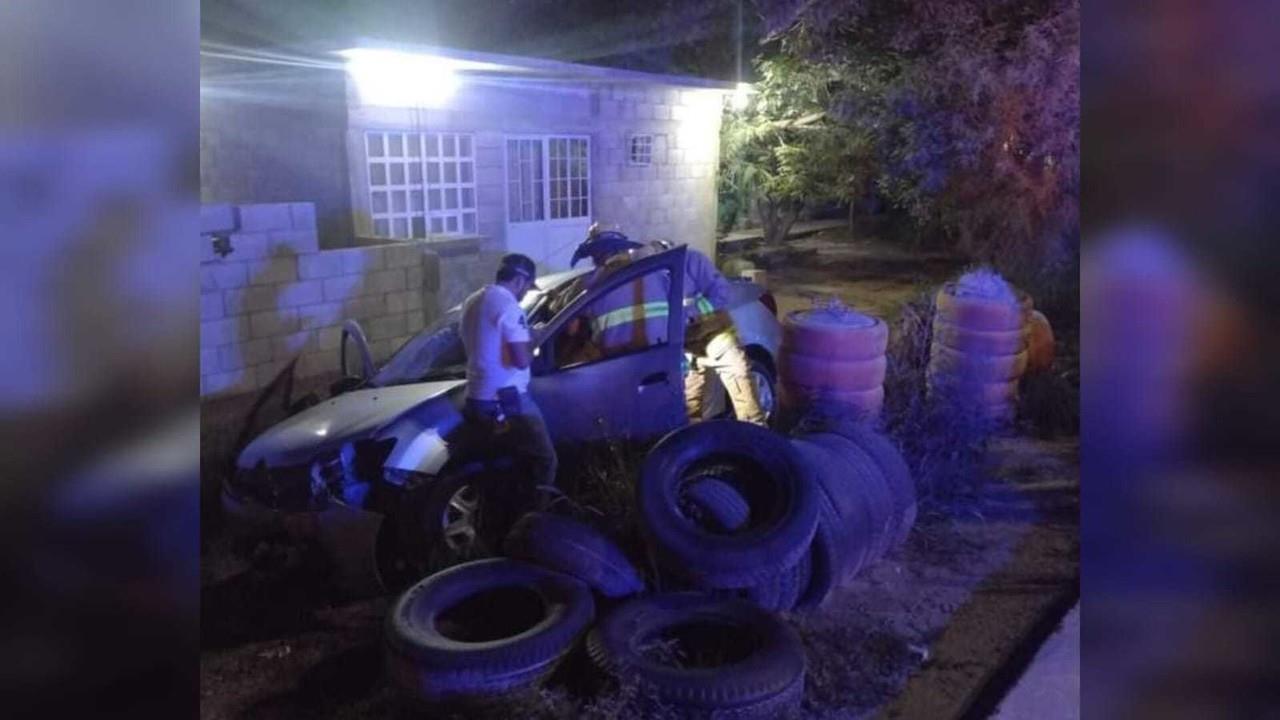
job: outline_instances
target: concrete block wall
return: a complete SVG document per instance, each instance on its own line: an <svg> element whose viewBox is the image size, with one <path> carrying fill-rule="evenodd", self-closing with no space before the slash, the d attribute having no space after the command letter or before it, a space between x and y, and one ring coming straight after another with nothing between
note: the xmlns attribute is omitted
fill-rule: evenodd
<svg viewBox="0 0 1280 720"><path fill-rule="evenodd" d="M654 86L614 85L600 90L599 126L593 163L594 218L602 223L619 225L628 235L644 240L660 238L686 244L713 255L717 205L716 187L723 91ZM652 162L645 167L630 164L629 139L636 134L652 135Z"/></svg>
<svg viewBox="0 0 1280 720"><path fill-rule="evenodd" d="M262 388L293 358L298 358L298 377L338 373L342 323L348 319L358 319L368 337L375 362L383 361L398 347L489 278L496 261L481 253L477 240L451 242L437 250L422 242L328 250L318 250L314 214L308 211L309 203L240 205L241 232L231 236L232 253L222 258L212 251L212 240L202 236L201 290L201 396L232 395Z"/></svg>

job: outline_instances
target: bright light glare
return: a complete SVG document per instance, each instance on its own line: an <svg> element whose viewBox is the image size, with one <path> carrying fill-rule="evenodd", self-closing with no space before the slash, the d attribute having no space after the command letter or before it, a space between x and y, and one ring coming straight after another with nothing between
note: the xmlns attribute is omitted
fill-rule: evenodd
<svg viewBox="0 0 1280 720"><path fill-rule="evenodd" d="M740 111L746 109L750 100L750 95L755 91L749 83L739 82L732 97L732 106L734 110Z"/></svg>
<svg viewBox="0 0 1280 720"><path fill-rule="evenodd" d="M368 105L392 107L438 107L448 102L460 83L452 62L435 56L376 49L351 49L339 53L347 59L347 70L355 80L362 102Z"/></svg>

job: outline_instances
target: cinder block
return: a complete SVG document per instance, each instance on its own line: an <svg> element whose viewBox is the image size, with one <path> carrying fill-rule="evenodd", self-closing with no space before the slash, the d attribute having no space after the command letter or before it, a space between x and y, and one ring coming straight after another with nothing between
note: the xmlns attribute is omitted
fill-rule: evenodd
<svg viewBox="0 0 1280 720"><path fill-rule="evenodd" d="M200 369L202 376L214 373L220 371L218 355L219 348L200 348Z"/></svg>
<svg viewBox="0 0 1280 720"><path fill-rule="evenodd" d="M267 259L247 262L249 282L254 285L268 285L293 282L298 280L297 259L293 257L274 257Z"/></svg>
<svg viewBox="0 0 1280 720"><path fill-rule="evenodd" d="M313 229L307 230L273 231L267 235L267 251L269 255L277 257L284 255L295 255L300 256L304 254L319 252L317 232Z"/></svg>
<svg viewBox="0 0 1280 720"><path fill-rule="evenodd" d="M679 105L671 106L670 119L676 121L686 121L690 116L690 110L687 104L683 104Z"/></svg>
<svg viewBox="0 0 1280 720"><path fill-rule="evenodd" d="M271 347L270 340L266 338L260 338L218 348L219 362L219 368L223 371L231 371L254 366L267 361L271 359Z"/></svg>
<svg viewBox="0 0 1280 720"><path fill-rule="evenodd" d="M206 292L201 294L201 321L221 319L224 316L222 292L215 291L213 292Z"/></svg>
<svg viewBox="0 0 1280 720"><path fill-rule="evenodd" d="M306 351L310 343L311 350L315 348L313 331L307 330L273 338L272 342L271 359L276 360L288 359L293 356Z"/></svg>
<svg viewBox="0 0 1280 720"><path fill-rule="evenodd" d="M269 257L268 246L268 233L238 233L230 236L229 241L233 251L227 258L241 261L260 260Z"/></svg>
<svg viewBox="0 0 1280 720"><path fill-rule="evenodd" d="M406 271L402 268L395 268L390 270L377 271L366 276L365 281L366 294L382 294L406 290Z"/></svg>
<svg viewBox="0 0 1280 720"><path fill-rule="evenodd" d="M200 344L202 348L216 347L237 342L248 337L250 333L248 318L241 316L212 321L202 322L201 327Z"/></svg>
<svg viewBox="0 0 1280 720"><path fill-rule="evenodd" d="M365 333L371 341L378 340L388 340L408 332L406 320L403 314L397 315L386 315L371 320L365 329Z"/></svg>
<svg viewBox="0 0 1280 720"><path fill-rule="evenodd" d="M385 295L376 295L357 298L348 302L343 309L347 318L353 318L363 323L387 314Z"/></svg>
<svg viewBox="0 0 1280 720"><path fill-rule="evenodd" d="M247 267L245 263L237 262L218 262L214 263L201 264L201 282L202 290L219 290L240 288L247 284Z"/></svg>
<svg viewBox="0 0 1280 720"><path fill-rule="evenodd" d="M653 107L653 118L659 120L671 120L671 106L666 104L655 104Z"/></svg>
<svg viewBox="0 0 1280 720"><path fill-rule="evenodd" d="M223 372L202 376L201 383L201 396L224 395L232 395L252 390L257 387L253 373L245 370L236 370L238 371Z"/></svg>
<svg viewBox="0 0 1280 720"><path fill-rule="evenodd" d="M344 274L343 257L340 252L328 251L317 252L299 255L298 260L299 277L304 280L333 277Z"/></svg>
<svg viewBox="0 0 1280 720"><path fill-rule="evenodd" d="M335 350L340 347L342 330L341 326L322 327L316 331L316 345L319 350Z"/></svg>
<svg viewBox="0 0 1280 720"><path fill-rule="evenodd" d="M227 315L240 315L272 309L277 306L278 287L274 286L254 286L237 290L225 291L224 296L224 307Z"/></svg>
<svg viewBox="0 0 1280 720"><path fill-rule="evenodd" d="M317 228L316 219L315 204L310 202L290 203L290 211L292 226L295 230L309 230L313 231Z"/></svg>
<svg viewBox="0 0 1280 720"><path fill-rule="evenodd" d="M323 280L323 300L328 301L345 301L365 294L364 282L365 278L361 275L344 275Z"/></svg>
<svg viewBox="0 0 1280 720"><path fill-rule="evenodd" d="M293 223L290 211L290 203L273 203L271 204L257 204L243 205L239 206L240 228L242 232L257 232L292 229Z"/></svg>
<svg viewBox="0 0 1280 720"><path fill-rule="evenodd" d="M311 280L278 286L278 294L277 303L278 307L295 307L319 303L324 299L323 292L323 280Z"/></svg>
<svg viewBox="0 0 1280 720"><path fill-rule="evenodd" d="M339 363L339 354L332 352L309 352L303 354L299 359L296 371L299 377L313 376L340 370Z"/></svg>
<svg viewBox="0 0 1280 720"><path fill-rule="evenodd" d="M250 316L251 334L254 338L278 336L287 333L296 332L299 328L300 323L296 309L291 308L257 313Z"/></svg>
<svg viewBox="0 0 1280 720"><path fill-rule="evenodd" d="M422 245L416 243L386 247L384 251L386 267L391 268L405 268L420 264L423 253Z"/></svg>
<svg viewBox="0 0 1280 720"><path fill-rule="evenodd" d="M253 367L254 385L257 388L262 388L270 384L289 362L288 360L272 360Z"/></svg>
<svg viewBox="0 0 1280 720"><path fill-rule="evenodd" d="M237 226L235 208L229 204L215 204L213 205L202 205L200 212L200 230L201 234L216 233L228 233L234 231Z"/></svg>
<svg viewBox="0 0 1280 720"><path fill-rule="evenodd" d="M344 274L362 274L385 268L385 260L382 247L373 247L371 248L351 248L338 251L332 251L340 254L342 258Z"/></svg>
<svg viewBox="0 0 1280 720"><path fill-rule="evenodd" d="M339 324L344 320L343 306L342 302L332 302L301 307L297 309L302 329L311 329Z"/></svg>

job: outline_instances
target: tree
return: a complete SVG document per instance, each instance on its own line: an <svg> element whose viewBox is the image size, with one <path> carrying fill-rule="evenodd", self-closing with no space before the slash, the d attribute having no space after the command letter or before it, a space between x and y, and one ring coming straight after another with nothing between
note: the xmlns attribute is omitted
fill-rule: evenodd
<svg viewBox="0 0 1280 720"><path fill-rule="evenodd" d="M829 67L843 80L831 98L841 120L866 133L873 148L875 183L880 192L913 218L922 236L937 236L975 259L989 261L1015 277L1028 274L1047 264L1069 263L1078 254L1079 138L1079 14L1076 0L756 0L757 9L782 54Z"/></svg>
<svg viewBox="0 0 1280 720"><path fill-rule="evenodd" d="M745 110L727 113L722 126L720 171L723 201L738 212L754 206L768 242L782 242L804 207L813 203L842 198L856 185L866 147L864 135L848 124L842 123L830 112L833 89L839 88L839 77L834 68L785 54L756 61L756 91Z"/></svg>

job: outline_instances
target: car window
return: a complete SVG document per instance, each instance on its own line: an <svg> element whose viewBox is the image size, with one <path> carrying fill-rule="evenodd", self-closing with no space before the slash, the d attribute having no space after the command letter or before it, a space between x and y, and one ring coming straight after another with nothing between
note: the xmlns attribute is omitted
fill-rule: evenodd
<svg viewBox="0 0 1280 720"><path fill-rule="evenodd" d="M397 350L374 376L373 384L377 386L399 385L435 379L460 378L465 376L466 353L458 328L461 315L461 306L455 306L437 321L413 337ZM581 291L580 283L573 282L576 277L585 274L583 269L539 278L538 283L545 290L529 292L520 302L531 323L536 325L549 319Z"/></svg>
<svg viewBox="0 0 1280 720"><path fill-rule="evenodd" d="M455 308L404 344L373 377L373 384L380 386L396 385L423 381L437 376L441 379L465 373L466 355L458 328L461 313L460 308Z"/></svg>
<svg viewBox="0 0 1280 720"><path fill-rule="evenodd" d="M636 352L666 344L668 340L668 289L670 285L670 269L659 267L596 298L582 308L562 326L551 340L554 350L554 367L560 369ZM585 281L595 284L605 282L605 276Z"/></svg>

